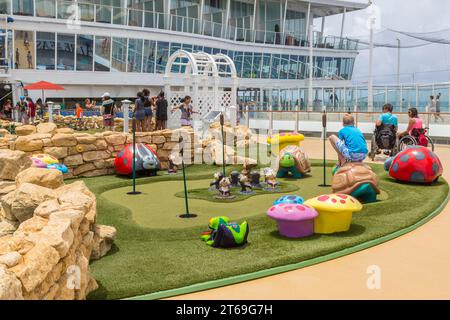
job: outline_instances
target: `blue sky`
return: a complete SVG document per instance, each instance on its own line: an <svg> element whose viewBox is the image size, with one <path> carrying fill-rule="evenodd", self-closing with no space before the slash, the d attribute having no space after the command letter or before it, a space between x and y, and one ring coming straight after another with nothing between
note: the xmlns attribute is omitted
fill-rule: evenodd
<svg viewBox="0 0 450 320"><path fill-rule="evenodd" d="M374 4L379 10L380 29L375 31L375 41L381 43L396 43L396 38L400 38L404 45L418 44L423 42L388 31L382 31L386 28L416 33L431 32L450 28L450 1L446 0L374 0ZM424 47L401 49L401 82L406 83L412 83L414 73L415 81L421 83L427 83L441 81L450 81L450 45L433 44ZM374 52L374 77L375 83L395 83L397 68L397 49L377 48ZM366 22L371 13L376 11L368 9L347 14L344 34L350 37L364 38L366 42L369 38L369 31L366 27ZM354 80L359 82L367 80L369 54L368 50L362 50L356 61L354 73ZM325 33L332 35L339 35L341 23L341 15L331 17L327 17ZM450 30L443 35L450 40ZM320 29L319 24L320 20L316 20L316 29ZM448 70L437 72L429 72L437 70ZM362 0L356 2L368 2Z"/></svg>

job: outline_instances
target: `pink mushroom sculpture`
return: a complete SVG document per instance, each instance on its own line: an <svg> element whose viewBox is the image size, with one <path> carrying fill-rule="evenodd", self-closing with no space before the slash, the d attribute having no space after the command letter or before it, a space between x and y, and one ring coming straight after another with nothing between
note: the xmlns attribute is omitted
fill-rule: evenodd
<svg viewBox="0 0 450 320"><path fill-rule="evenodd" d="M301 204L295 204L283 203L281 204L274 205L267 211L267 215L271 218L277 221L279 233L284 236L290 238L301 238L311 236L314 232L314 219L318 216L318 212L313 208L309 206Z"/></svg>

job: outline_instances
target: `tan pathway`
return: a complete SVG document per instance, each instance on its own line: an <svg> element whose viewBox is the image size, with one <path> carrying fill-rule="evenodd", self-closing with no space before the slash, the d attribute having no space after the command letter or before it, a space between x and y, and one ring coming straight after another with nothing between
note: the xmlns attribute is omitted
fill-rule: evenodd
<svg viewBox="0 0 450 320"><path fill-rule="evenodd" d="M441 214L417 230L396 239L372 248L337 259L309 267L243 283L177 297L175 299L328 299L450 299L450 204ZM367 281L369 276L367 272L368 266L378 266L381 271L381 290L371 290L367 288ZM437 152L443 163L445 171L444 175L450 182L450 147L444 146L438 146ZM304 145L311 158L321 158L320 140L308 138ZM335 156L329 148L328 155Z"/></svg>

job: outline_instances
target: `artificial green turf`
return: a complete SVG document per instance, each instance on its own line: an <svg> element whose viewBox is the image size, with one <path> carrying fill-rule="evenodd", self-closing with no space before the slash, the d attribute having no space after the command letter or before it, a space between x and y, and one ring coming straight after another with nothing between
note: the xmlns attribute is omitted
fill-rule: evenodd
<svg viewBox="0 0 450 320"><path fill-rule="evenodd" d="M390 179L380 166L373 167L381 179L380 186L388 196L382 201L365 206L363 211L354 215L353 221L350 231L344 233L329 235L316 235L303 239L285 239L278 234L275 222L265 216L265 208L255 209L253 205L245 205L253 199L259 199L258 202L269 201L268 196L256 196L239 203L225 204L228 206L240 204L243 212L251 216L247 219L250 226L249 244L245 247L228 250L216 249L206 246L199 238L199 233L205 229L207 225L182 228L151 228L138 224L136 216L127 208L111 201L101 194L108 190L131 185L131 181L112 176L84 179L89 188L97 195L98 207L98 223L116 226L118 235L113 248L107 256L91 264L91 271L101 288L90 294L89 299L114 299L135 296L185 286L196 283L213 280L299 262L350 247L386 235L414 224L436 209L445 199L448 193L448 185L442 180L431 186L427 186L400 184ZM195 179L208 180L213 172L217 171L217 167L193 166L188 169L189 184L194 185ZM313 177L310 181L310 187L298 190L298 194L307 197L321 193L329 193L329 189L311 189L322 180L319 168L314 168ZM139 188L144 187L139 184L169 180L180 180L180 176L162 176L138 180ZM162 208L173 206L173 201L166 203L157 197L153 200ZM212 208L219 204L198 199ZM176 190L166 190L175 199L183 200L174 196ZM252 215L253 210L262 212ZM151 218L152 212L148 212L147 216Z"/></svg>
<svg viewBox="0 0 450 320"><path fill-rule="evenodd" d="M240 194L241 188L239 187L235 187L231 188L231 198L223 198L217 197L218 192L209 188L205 188L193 189L189 190L188 194L188 198L191 199L204 200L212 202L223 203L228 203L239 202L250 198L256 196L266 195L267 196L272 195L276 195L282 193L291 193L299 190L299 187L291 183L281 182L277 187L273 189L259 188L254 188L252 193ZM184 199L185 197L184 190L176 193L175 192L175 196Z"/></svg>

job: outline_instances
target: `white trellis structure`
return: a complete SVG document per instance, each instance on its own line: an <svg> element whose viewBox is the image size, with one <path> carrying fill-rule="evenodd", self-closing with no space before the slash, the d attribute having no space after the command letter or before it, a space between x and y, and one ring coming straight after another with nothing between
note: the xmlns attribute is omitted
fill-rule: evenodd
<svg viewBox="0 0 450 320"><path fill-rule="evenodd" d="M227 112L228 107L236 106L238 82L237 72L234 63L232 59L226 55L222 54L210 54L203 52L190 52L183 50L178 50L169 57L166 66L164 79L165 83L165 92L170 108L180 105L182 100L186 95L191 96L194 110L200 114L194 116L194 120L202 118L211 111L222 111ZM169 127L175 127L179 125L179 116L178 112L169 118Z"/></svg>

